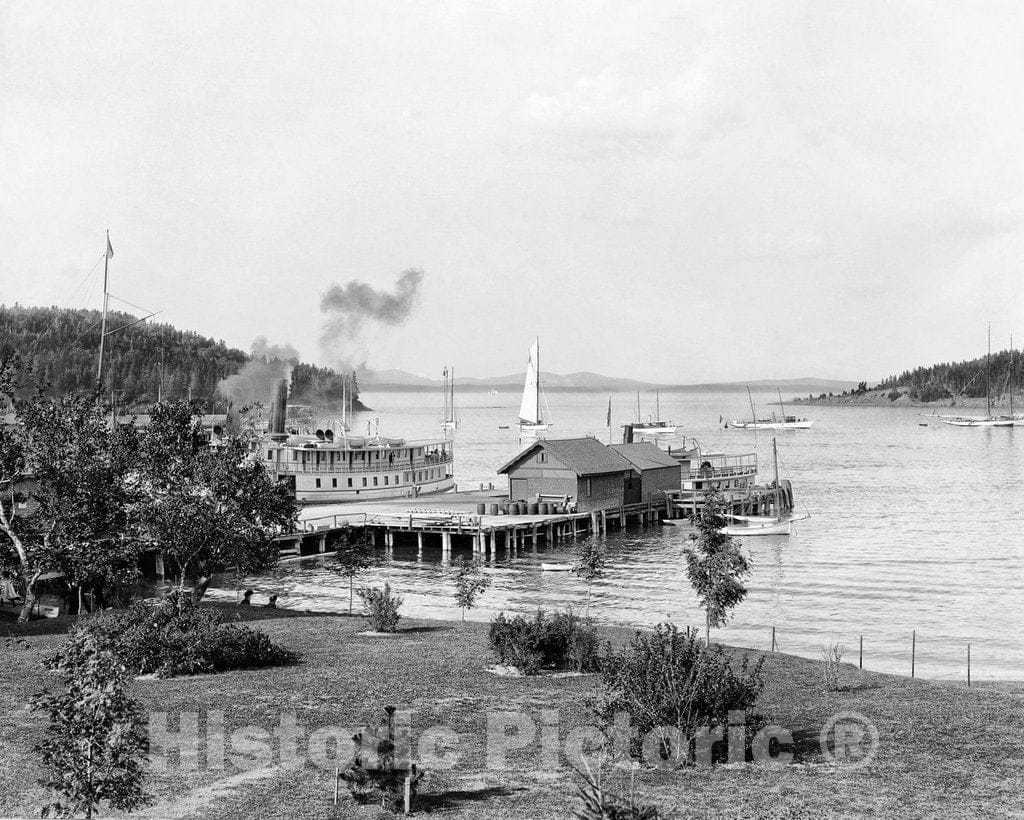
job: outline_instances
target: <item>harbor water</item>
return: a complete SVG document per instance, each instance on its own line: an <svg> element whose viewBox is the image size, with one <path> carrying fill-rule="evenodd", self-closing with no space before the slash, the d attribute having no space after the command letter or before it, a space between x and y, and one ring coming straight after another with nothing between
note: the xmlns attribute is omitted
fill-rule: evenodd
<svg viewBox="0 0 1024 820"><path fill-rule="evenodd" d="M912 642L916 633L915 672L922 677L965 681L969 643L973 680L1024 678L1024 428L953 428L926 417L916 408L843 406L786 408L817 420L811 430L755 431L722 428L718 420L750 416L746 392L662 392L661 415L709 449L759 454L760 482L772 480L772 436L778 439L780 477L793 480L798 512L811 514L788 535L740 539L753 565L748 596L714 638L733 645L769 649L774 626L778 650L815 658L831 643L845 646L844 660L856 663L862 636L864 668L910 675ZM624 626L650 626L665 620L702 627L704 616L685 577L683 553L689 530L671 526L649 526L606 535L607 569L590 591L589 612L597 621ZM571 573L542 572L540 561L572 560L571 543L508 554L501 549L485 568L493 583L469 618L483 621L499 611L529 613L539 608L588 608L587 586ZM518 450L516 416L521 396L511 389L496 395L466 391L457 396L460 424L456 434L456 480L462 489L508 486L495 470ZM440 547L427 547L420 559L415 547L396 546L385 564L361 574L356 585L390 584L404 599L403 614L457 619L451 571L441 561ZM315 558L285 562L269 574L241 582L261 594L278 593L282 605L301 609L347 611L349 585ZM441 391L365 393L362 398L375 411L360 414L352 428L358 433L379 417L381 435L418 438L440 431ZM608 442L608 393L552 392L547 395L553 422L549 438L592 434ZM612 395L612 439L621 440L621 424L636 420L636 394ZM224 579L210 594L223 600L235 597L235 582ZM753 394L759 416L769 411L775 394ZM304 514L315 516L344 509L337 505L312 508ZM444 506L443 495L423 499L425 506ZM653 412L653 394L641 408L644 417Z"/></svg>

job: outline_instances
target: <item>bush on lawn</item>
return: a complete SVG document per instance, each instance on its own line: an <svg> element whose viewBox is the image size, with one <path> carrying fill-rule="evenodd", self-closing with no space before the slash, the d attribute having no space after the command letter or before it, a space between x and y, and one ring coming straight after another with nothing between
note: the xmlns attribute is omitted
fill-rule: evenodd
<svg viewBox="0 0 1024 820"><path fill-rule="evenodd" d="M554 612L549 616L540 609L531 620L520 616L506 618L502 612L490 623L489 644L498 657L500 664L518 667L525 675L535 675L545 668L583 672L594 671L597 667L599 641L594 627L571 612Z"/></svg>
<svg viewBox="0 0 1024 820"><path fill-rule="evenodd" d="M357 593L362 600L372 630L378 632L396 632L398 622L401 617L398 611L404 599L392 594L390 584L386 582L383 589L374 587L358 589Z"/></svg>
<svg viewBox="0 0 1024 820"><path fill-rule="evenodd" d="M153 603L138 601L125 610L108 610L89 617L76 624L73 631L86 631L94 635L101 644L111 647L133 674L154 674L165 677L294 664L300 657L292 651L273 643L265 633L234 623L226 623L216 610L198 608L189 598L173 594Z"/></svg>
<svg viewBox="0 0 1024 820"><path fill-rule="evenodd" d="M635 756L643 757L643 739L653 731L665 735L658 745L660 757L681 762L691 759L691 742L698 728L726 727L730 711L746 712L747 742L764 724L764 719L750 712L763 688L762 659L751 666L745 656L736 669L720 646L710 649L694 629L679 630L674 624L659 624L653 633L638 632L627 646L617 653L609 648L600 661L603 690L593 706L605 730L610 732L617 714L626 713L639 736L632 741L630 752ZM674 749L672 735L685 739ZM656 765L662 761L648 760Z"/></svg>

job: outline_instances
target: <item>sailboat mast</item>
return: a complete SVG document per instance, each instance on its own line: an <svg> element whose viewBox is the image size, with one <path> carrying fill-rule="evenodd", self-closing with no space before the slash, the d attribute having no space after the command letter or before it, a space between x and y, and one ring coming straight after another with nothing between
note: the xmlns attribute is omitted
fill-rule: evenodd
<svg viewBox="0 0 1024 820"><path fill-rule="evenodd" d="M777 387L777 392L778 394L780 407L783 419L785 422L786 413L783 401L781 395L781 389Z"/></svg>
<svg viewBox="0 0 1024 820"><path fill-rule="evenodd" d="M1009 384L1009 403L1010 415L1014 416L1013 403L1013 393L1015 385L1014 376L1014 364L1013 359L1014 355L1013 342L1013 338L1011 333L1010 340L1010 351L1009 372L1009 376L1008 380Z"/></svg>
<svg viewBox="0 0 1024 820"><path fill-rule="evenodd" d="M104 254L104 274L101 331L99 350L97 373L97 380L98 388L102 388L102 376L108 305L108 269L109 261L113 254L109 236L109 230L107 230L107 247Z"/></svg>
<svg viewBox="0 0 1024 820"><path fill-rule="evenodd" d="M989 323L988 330L988 345L986 357L986 397L987 415L991 418L990 374L991 335L991 327Z"/></svg>
<svg viewBox="0 0 1024 820"><path fill-rule="evenodd" d="M660 391L656 389L656 420L660 422Z"/></svg>
<svg viewBox="0 0 1024 820"><path fill-rule="evenodd" d="M775 487L778 488L779 486L778 460L777 449L777 438L773 437L773 453L774 473Z"/></svg>
<svg viewBox="0 0 1024 820"><path fill-rule="evenodd" d="M535 364L536 372L536 380L537 386L535 398L535 418L538 422L542 421L540 410L541 371L539 341L539 337L535 337L536 351L536 360Z"/></svg>

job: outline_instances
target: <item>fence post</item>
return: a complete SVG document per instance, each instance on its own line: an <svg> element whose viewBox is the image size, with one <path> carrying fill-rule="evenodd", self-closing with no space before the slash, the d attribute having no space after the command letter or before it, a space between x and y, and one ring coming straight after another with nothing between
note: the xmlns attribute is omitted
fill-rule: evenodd
<svg viewBox="0 0 1024 820"><path fill-rule="evenodd" d="M912 664L911 677L914 678L915 676L916 654L916 630L913 630L912 635Z"/></svg>
<svg viewBox="0 0 1024 820"><path fill-rule="evenodd" d="M776 651L776 628L773 624L772 630L771 651L774 652Z"/></svg>
<svg viewBox="0 0 1024 820"><path fill-rule="evenodd" d="M971 645L969 642L967 645L967 684L970 689L971 686Z"/></svg>
<svg viewBox="0 0 1024 820"><path fill-rule="evenodd" d="M859 669L863 669L863 635L861 635L859 642Z"/></svg>

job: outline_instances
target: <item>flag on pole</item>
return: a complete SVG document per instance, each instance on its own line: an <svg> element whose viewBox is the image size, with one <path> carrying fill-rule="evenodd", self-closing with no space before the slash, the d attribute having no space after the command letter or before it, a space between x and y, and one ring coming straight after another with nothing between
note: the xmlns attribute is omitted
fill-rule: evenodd
<svg viewBox="0 0 1024 820"><path fill-rule="evenodd" d="M608 407L607 414L606 426L611 427L611 397L609 397Z"/></svg>
<svg viewBox="0 0 1024 820"><path fill-rule="evenodd" d="M113 258L114 254L110 240L109 235L109 231L107 234L107 246L105 255L107 259Z"/></svg>

